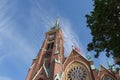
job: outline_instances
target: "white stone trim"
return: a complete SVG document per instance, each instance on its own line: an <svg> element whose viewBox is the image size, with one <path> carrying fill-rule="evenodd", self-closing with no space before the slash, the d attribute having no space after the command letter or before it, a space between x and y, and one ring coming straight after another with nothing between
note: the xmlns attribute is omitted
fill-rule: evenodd
<svg viewBox="0 0 120 80"><path fill-rule="evenodd" d="M37 73L33 78L32 80L36 80L35 79L42 69L44 67L41 67Z"/></svg>

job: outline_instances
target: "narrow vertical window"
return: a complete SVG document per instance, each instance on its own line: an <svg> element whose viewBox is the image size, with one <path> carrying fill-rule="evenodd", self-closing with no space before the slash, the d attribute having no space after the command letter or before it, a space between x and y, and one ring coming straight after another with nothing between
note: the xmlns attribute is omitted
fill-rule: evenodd
<svg viewBox="0 0 120 80"><path fill-rule="evenodd" d="M51 44L51 49L53 49L54 43L53 41Z"/></svg>
<svg viewBox="0 0 120 80"><path fill-rule="evenodd" d="M54 42L50 43L49 43L47 47L47 50L49 50L53 49L54 43Z"/></svg>
<svg viewBox="0 0 120 80"><path fill-rule="evenodd" d="M47 50L51 49L50 48L50 42L47 47Z"/></svg>

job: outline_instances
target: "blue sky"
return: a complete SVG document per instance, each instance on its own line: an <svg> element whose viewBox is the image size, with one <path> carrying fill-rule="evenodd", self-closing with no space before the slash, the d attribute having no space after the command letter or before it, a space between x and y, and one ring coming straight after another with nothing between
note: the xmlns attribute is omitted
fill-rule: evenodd
<svg viewBox="0 0 120 80"><path fill-rule="evenodd" d="M45 37L45 34L54 23L56 19L57 15L58 17L59 15L61 28L63 29L63 33L65 38L65 55L67 56L69 53L71 49L71 45L80 46L82 52L84 56L86 56L87 50L86 51L87 44L91 41L92 37L90 34L90 30L86 27L86 21L85 14L88 14L93 8L92 4L93 4L92 0L0 0L0 80L25 80L28 70L32 62L32 59L34 59L38 52L41 47L43 41ZM93 52L90 52L90 54L95 62L94 62L96 67L98 68L99 64L102 64L106 66L106 64L107 64L105 60L104 53L102 53L100 57L98 59L94 59L93 56ZM108 60L112 61L113 62L111 59Z"/></svg>

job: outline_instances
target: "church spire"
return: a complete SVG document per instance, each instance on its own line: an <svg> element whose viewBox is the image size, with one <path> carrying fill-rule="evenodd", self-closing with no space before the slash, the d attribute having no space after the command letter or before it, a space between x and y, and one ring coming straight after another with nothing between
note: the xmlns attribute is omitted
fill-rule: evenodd
<svg viewBox="0 0 120 80"><path fill-rule="evenodd" d="M89 61L93 60L92 59L89 53L87 51L87 60Z"/></svg>
<svg viewBox="0 0 120 80"><path fill-rule="evenodd" d="M110 70L112 67L112 65L109 60L106 59L108 67Z"/></svg>
<svg viewBox="0 0 120 80"><path fill-rule="evenodd" d="M50 31L53 30L59 29L60 27L59 17L57 17L57 18L54 25L50 28Z"/></svg>

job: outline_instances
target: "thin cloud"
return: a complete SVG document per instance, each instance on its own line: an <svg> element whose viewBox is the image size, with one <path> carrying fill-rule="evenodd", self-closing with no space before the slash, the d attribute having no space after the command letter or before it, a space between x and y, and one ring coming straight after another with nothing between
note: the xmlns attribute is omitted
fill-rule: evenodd
<svg viewBox="0 0 120 80"><path fill-rule="evenodd" d="M6 60L4 59L8 56L7 55L3 55L1 56L0 57L0 64L2 64L3 60ZM0 78L0 80L1 80L1 79Z"/></svg>
<svg viewBox="0 0 120 80"><path fill-rule="evenodd" d="M14 20L10 19L15 16L14 15L12 15L16 13L14 13L12 14L7 17L3 18L4 17L0 16L2 18L2 22L0 22L0 34L3 35L9 39L13 44L17 44L17 46L16 50L20 51L21 50L25 51L21 53L19 53L15 52L10 54L11 55L21 58L21 60L25 61L26 63L30 61L29 60L33 58L34 55L35 57L35 51L33 47L31 47L30 43L26 38L21 35L17 29L13 29L20 24L15 24ZM49 30L50 27L54 24L55 20L53 17L56 17L55 14L51 14L54 13L58 13L60 12L55 9L52 13L50 13L42 7L38 1L36 0L32 0L31 3L32 5L30 11L30 15L29 19L26 20L29 20L25 22L30 23L34 23L29 25L30 28L34 28L32 27L39 23L40 25L41 26L45 26L43 27L47 30ZM65 49L67 52L68 54L71 51L72 45L75 46L79 47L79 44L81 47L81 44L78 37L72 29L72 26L68 19L64 18L60 14L60 19L62 30L63 30L63 34L65 39ZM2 10L4 9L4 5L5 6L9 3L8 1L4 2L6 1L2 2L3 3L5 3L0 6L0 11L4 11L1 14L3 15L7 13L8 10ZM24 53L26 53L25 55L27 55L27 58L30 58L28 59L27 60L25 56L24 57ZM13 3L11 6L10 4L7 6L12 7L14 7ZM0 42L1 44L3 43L1 42Z"/></svg>
<svg viewBox="0 0 120 80"><path fill-rule="evenodd" d="M68 53L72 50L72 46L79 47L77 48L82 48L82 45L79 39L77 34L72 30L72 26L70 22L68 21L70 20L62 19L61 22L62 20L61 24L62 28L65 41L65 49L67 53L66 55L68 55Z"/></svg>
<svg viewBox="0 0 120 80"><path fill-rule="evenodd" d="M55 18L52 17L56 17L59 15L55 16L56 14L49 13L48 11L43 8L37 0L36 0L33 2L34 6L32 7L31 12L31 13L32 18L31 16L32 19L30 20L34 20L32 22L36 19L36 21L40 21L42 25L47 29L45 30L49 30L51 26L53 26L55 22ZM63 33L65 40L65 49L68 54L71 50L72 48L72 46L80 47L78 46L83 47L80 45L82 45L79 39L77 34L72 30L72 26L69 20L60 15L59 14L60 20L60 24L63 31ZM55 8L53 11L53 13L59 13L59 10L58 12ZM33 15L38 15L36 17ZM35 6L35 3L37 5ZM38 8L34 8L36 7L37 7ZM67 53L66 55L68 55Z"/></svg>
<svg viewBox="0 0 120 80"><path fill-rule="evenodd" d="M16 8L13 6L16 6L17 1L1 0L0 1L0 13L1 11L0 15L1 13L0 18L0 37L1 35L0 40L0 50L2 50L4 46L3 43L4 43L6 39L4 38L7 38L11 43L16 44L17 44L16 50L15 50L11 53L9 53L9 57L6 58L8 58L12 56L10 55L18 57L19 59L23 60L23 62L27 63L27 61L28 63L30 58L31 60L34 55L34 51L35 52L34 48L32 48L29 41L19 33L19 30L17 30L17 27L19 27L19 24L16 23L15 20L16 19L14 14L18 13L16 12L17 10L17 6ZM12 11L11 13L11 9L15 9ZM21 51L24 51L20 53L19 53L21 49ZM27 60L26 57L24 55L27 55ZM3 61L2 59L5 59L3 58L0 60ZM5 53L3 56L6 55ZM18 51L18 52L16 51L17 49ZM1 52L0 54L2 54ZM27 54L24 54L25 53Z"/></svg>
<svg viewBox="0 0 120 80"><path fill-rule="evenodd" d="M16 4L18 0L11 0L13 1L7 0L0 0L0 39L0 50L2 50L6 39L10 42L9 44L10 46L16 45L16 47L14 46L15 50L14 48L11 53L8 53L4 54L0 53L2 56L0 54L0 64L3 60L4 62L6 58L11 60L12 59L13 59L17 61L16 63L12 63L16 66L20 68L17 68L21 71L22 69L19 63L18 62L21 61L23 66L25 64L27 64L27 65L31 63L33 58L34 58L36 54L36 50L31 43L28 38L27 38L21 33L19 31L17 28L17 27L21 27L20 25L15 22L13 18L15 17L14 14L18 15L16 11L18 10L17 8L17 4ZM46 6L42 4L38 1L40 0L28 0L26 1L30 1L30 8L27 10L30 10L28 16L27 14L27 19L25 20L30 29L31 31L32 32L33 32L33 28L39 27L41 27L37 29L41 29L42 28L44 30L39 30L44 32L49 30L49 28L54 24L56 16L60 16L60 24L62 28L65 41L65 49L66 53L65 55L67 56L71 50L72 49L72 45L75 46L79 47L80 45L81 50L85 50L83 46L82 45L81 41L79 39L78 35L74 32L72 24L66 17L62 16L59 12L55 7L54 5L52 6L50 10L43 7ZM0 76L0 80L13 80L8 77ZM104 60L101 56L100 63L101 63L105 62L101 60ZM23 74L26 71L22 71ZM6 48L8 45L5 45ZM52 12L51 10L52 8ZM4 70L6 70L5 68Z"/></svg>
<svg viewBox="0 0 120 80"><path fill-rule="evenodd" d="M32 0L31 4L32 4L30 12L30 16L31 20L30 18L28 22L30 22L34 23L35 26L36 24L35 25L36 21L38 25L39 22L40 26L46 27L45 28L47 31L51 26L51 25L53 22L54 21L53 16L50 12L46 11L40 4L38 1L40 0Z"/></svg>
<svg viewBox="0 0 120 80"><path fill-rule="evenodd" d="M4 76L0 76L0 80L13 80L11 78Z"/></svg>
<svg viewBox="0 0 120 80"><path fill-rule="evenodd" d="M30 43L26 43L28 42L25 38L20 35L18 35L20 34L16 32L18 31L15 32L10 29L8 29L10 30L6 29L0 33L3 35L5 36L3 37L7 37L9 41L13 43L13 44L17 44L17 46L16 50L19 50L17 51L22 50L22 51L23 52L18 54L18 52L12 53L11 54L11 55L21 58L19 59L24 59L22 60L26 62L26 63L30 61L27 61L27 60L32 59L33 55L34 57L34 51L35 53L34 48L30 47L31 46ZM26 54L24 54L25 52ZM25 55L26 55L26 56L23 56ZM26 58L26 57L27 56L27 59ZM30 59L28 59L28 58L29 58Z"/></svg>

